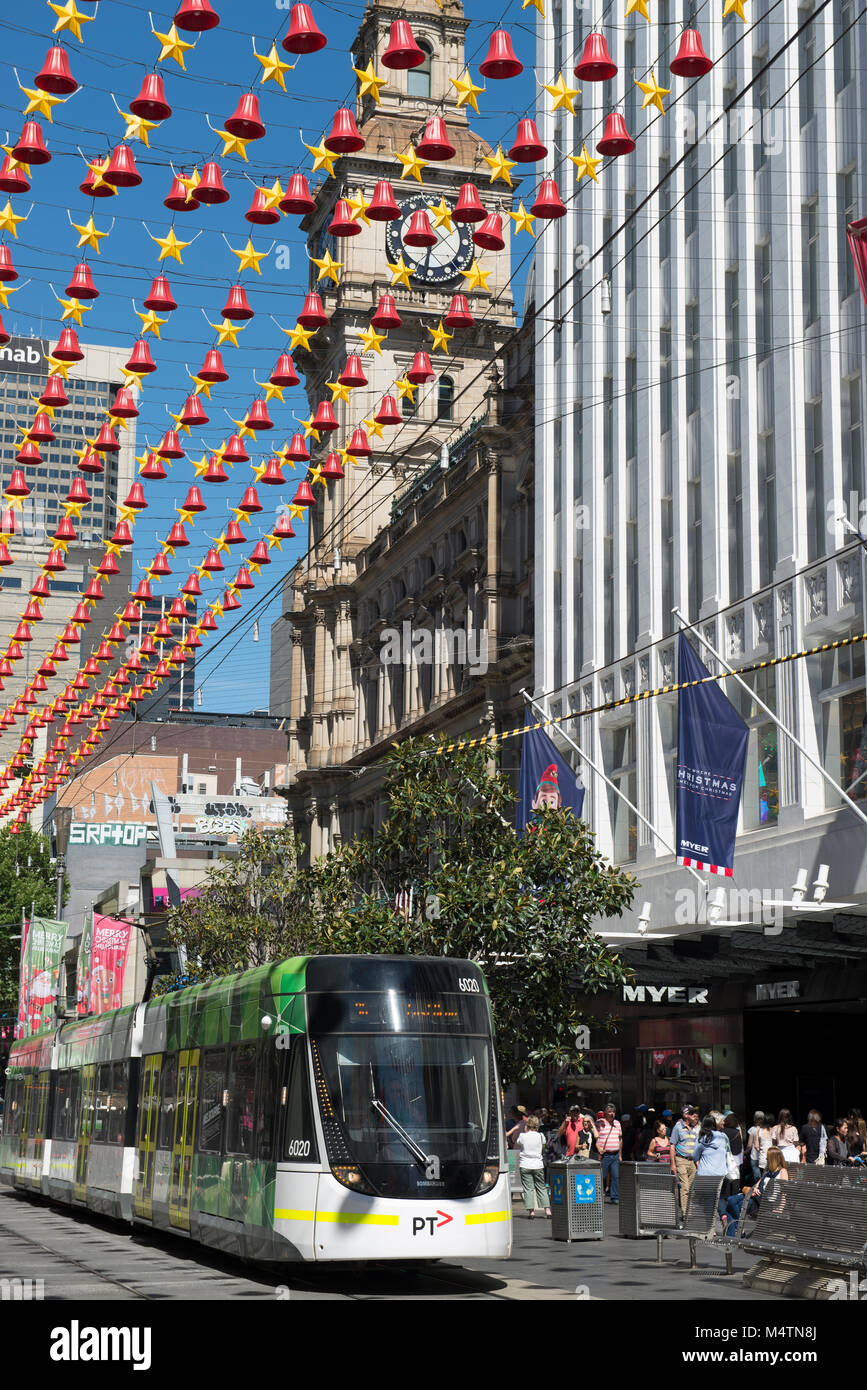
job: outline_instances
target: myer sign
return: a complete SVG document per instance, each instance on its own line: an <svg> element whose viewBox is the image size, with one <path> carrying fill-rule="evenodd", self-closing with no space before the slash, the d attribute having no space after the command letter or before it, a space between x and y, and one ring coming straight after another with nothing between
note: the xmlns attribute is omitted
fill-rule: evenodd
<svg viewBox="0 0 867 1390"><path fill-rule="evenodd" d="M39 374L47 371L45 360L49 351L49 341L40 339L25 339L13 337L8 343L0 348L0 371L25 372Z"/></svg>
<svg viewBox="0 0 867 1390"><path fill-rule="evenodd" d="M640 1004L646 1003L662 1005L709 1005L709 987L686 985L657 986L646 984L623 984L622 1002Z"/></svg>
<svg viewBox="0 0 867 1390"><path fill-rule="evenodd" d="M767 1002L786 999L796 999L800 997L800 981L795 980L766 983L756 983L755 988L755 994L756 1002Z"/></svg>

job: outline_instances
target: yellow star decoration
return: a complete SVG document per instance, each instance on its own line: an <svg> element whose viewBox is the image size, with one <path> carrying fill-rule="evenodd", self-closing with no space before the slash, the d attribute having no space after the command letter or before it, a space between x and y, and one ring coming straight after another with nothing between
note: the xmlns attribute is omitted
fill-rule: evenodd
<svg viewBox="0 0 867 1390"><path fill-rule="evenodd" d="M72 363L68 361L57 358L50 354L45 360L48 362L51 374L59 374L64 381L68 379L68 374Z"/></svg>
<svg viewBox="0 0 867 1390"><path fill-rule="evenodd" d="M723 14L723 19L731 13L735 13L746 23L746 18L743 6L745 0L725 0L725 4Z"/></svg>
<svg viewBox="0 0 867 1390"><path fill-rule="evenodd" d="M190 458L190 462L194 469L194 475L197 479L203 477L207 471L208 467L208 460L207 455L203 454L201 458L197 460Z"/></svg>
<svg viewBox="0 0 867 1390"><path fill-rule="evenodd" d="M343 266L343 262L336 262L332 257L329 251L326 247L324 257L320 259L311 258L311 263L317 267L319 271L317 278L317 283L325 278L331 278L335 284L339 284L340 278L340 271Z"/></svg>
<svg viewBox="0 0 867 1390"><path fill-rule="evenodd" d="M143 388L144 373L134 371L126 367L121 367L120 372L124 379L124 385L129 388L134 387Z"/></svg>
<svg viewBox="0 0 867 1390"><path fill-rule="evenodd" d="M49 7L58 15L58 20L53 29L53 33L61 32L67 29L82 43L81 25L88 22L92 22L95 16L85 14L76 7L75 0L66 0L65 4L54 3L54 0L49 0Z"/></svg>
<svg viewBox="0 0 867 1390"><path fill-rule="evenodd" d="M592 158L585 143L582 147L581 155L577 157L572 155L568 156L575 166L577 171L577 183L585 176L598 183L598 177L596 173L596 167L602 162L600 158Z"/></svg>
<svg viewBox="0 0 867 1390"><path fill-rule="evenodd" d="M647 0L627 0L627 5L624 17L628 17L634 13L640 14L650 23L650 16L647 7Z"/></svg>
<svg viewBox="0 0 867 1390"><path fill-rule="evenodd" d="M64 502L64 509L66 517L73 517L77 520L81 520L82 511L85 503Z"/></svg>
<svg viewBox="0 0 867 1390"><path fill-rule="evenodd" d="M426 329L432 336L433 340L431 346L431 351L442 351L448 356L448 349L447 345L454 335L447 332L443 326L441 319L436 329L431 328L425 324Z"/></svg>
<svg viewBox="0 0 867 1390"><path fill-rule="evenodd" d="M434 227L445 226L448 232L453 231L452 212L445 202L442 196L438 205L429 204L429 210L433 217L434 221Z"/></svg>
<svg viewBox="0 0 867 1390"><path fill-rule="evenodd" d="M636 79L635 83L645 95L641 109L645 109L650 105L656 106L660 113L665 114L662 98L669 93L671 89L664 89L657 82L651 69L650 80L647 84Z"/></svg>
<svg viewBox="0 0 867 1390"><path fill-rule="evenodd" d="M187 189L187 193L185 201L189 203L193 200L196 189L201 180L198 168L196 166L190 176L179 175L178 178L182 186Z"/></svg>
<svg viewBox="0 0 867 1390"><path fill-rule="evenodd" d="M290 339L290 344L289 351L293 351L300 346L303 350L309 350L310 345L310 341L315 334L316 329L306 328L301 325L296 323L295 327L290 330L284 329L284 331Z"/></svg>
<svg viewBox="0 0 867 1390"><path fill-rule="evenodd" d="M429 162L419 159L415 149L411 145L409 154L401 154L392 152L394 158L402 164L401 180L411 175L421 184L422 182L421 171Z"/></svg>
<svg viewBox="0 0 867 1390"><path fill-rule="evenodd" d="M194 384L196 395L204 393L207 399L210 400L213 383L193 374L189 374L191 380Z"/></svg>
<svg viewBox="0 0 867 1390"><path fill-rule="evenodd" d="M522 10L527 8L531 5L536 8L542 17L545 18L545 11L542 4L542 0L523 0L522 6Z"/></svg>
<svg viewBox="0 0 867 1390"><path fill-rule="evenodd" d="M20 168L29 180L30 174L30 166L23 162L15 160L12 154L13 146L7 145L0 146L9 159L9 172Z"/></svg>
<svg viewBox="0 0 867 1390"><path fill-rule="evenodd" d="M295 471L295 461L288 456L289 445L285 440L281 450L275 450L276 455L281 461L283 467L289 466Z"/></svg>
<svg viewBox="0 0 867 1390"><path fill-rule="evenodd" d="M191 429L189 424L182 424L183 412L176 414L173 412L168 412L175 423L178 433L184 432L188 435L191 435Z"/></svg>
<svg viewBox="0 0 867 1390"><path fill-rule="evenodd" d="M322 146L312 146L302 141L310 152L314 157L313 173L322 168L326 169L329 176L333 176L334 171L333 166L339 156L335 153Z"/></svg>
<svg viewBox="0 0 867 1390"><path fill-rule="evenodd" d="M571 114L575 115L574 100L580 93L580 89L573 89L567 85L561 70L555 84L544 84L544 89L553 99L551 110L555 112L562 107L568 109Z"/></svg>
<svg viewBox="0 0 867 1390"><path fill-rule="evenodd" d="M362 424L371 436L384 439L383 426L375 418L362 420Z"/></svg>
<svg viewBox="0 0 867 1390"><path fill-rule="evenodd" d="M249 162L246 150L249 140L221 128L215 132L223 142L223 148L221 152L221 157L231 154L238 154L245 162Z"/></svg>
<svg viewBox="0 0 867 1390"><path fill-rule="evenodd" d="M154 37L158 39L162 47L157 61L160 62L172 57L184 71L185 69L184 53L195 46L191 43L185 42L179 38L176 25L174 23L168 33L164 34L154 30Z"/></svg>
<svg viewBox="0 0 867 1390"><path fill-rule="evenodd" d="M169 319L160 317L152 310L145 313L136 310L135 312L142 322L141 336L146 336L149 332L154 334L157 339L161 338L160 331L160 327L166 324Z"/></svg>
<svg viewBox="0 0 867 1390"><path fill-rule="evenodd" d="M362 190L359 188L353 198L347 198L346 201L351 210L351 218L353 221L358 220L362 220L366 225L370 226L370 219L367 215L367 210L368 206L364 200Z"/></svg>
<svg viewBox="0 0 867 1390"><path fill-rule="evenodd" d="M96 229L92 215L86 224L72 224L74 229L81 234L77 244L77 249L86 245L95 250L100 255L99 241L109 234Z"/></svg>
<svg viewBox="0 0 867 1390"><path fill-rule="evenodd" d="M385 334L380 334L371 326L366 329L358 331L362 346L363 351L372 351L382 356L382 349L381 345L385 340Z"/></svg>
<svg viewBox="0 0 867 1390"><path fill-rule="evenodd" d="M337 401L349 402L349 397L350 387L338 381L326 381L326 387L332 392L332 405Z"/></svg>
<svg viewBox="0 0 867 1390"><path fill-rule="evenodd" d="M62 307L61 322L65 321L69 319L73 319L77 325L82 326L82 314L91 310L92 304L83 302L76 299L65 299L59 298L58 302Z"/></svg>
<svg viewBox="0 0 867 1390"><path fill-rule="evenodd" d="M487 291L487 280L492 272L483 270L476 260L474 259L469 269L463 273L467 281L466 289L474 289L479 288Z"/></svg>
<svg viewBox="0 0 867 1390"><path fill-rule="evenodd" d="M359 79L358 95L362 97L366 95L371 95L376 105L381 105L379 91L381 87L388 85L388 80L375 74L371 60L366 69L353 68L354 73Z"/></svg>
<svg viewBox="0 0 867 1390"><path fill-rule="evenodd" d="M284 91L286 91L284 76L286 72L294 69L295 65L286 63L279 59L276 49L276 45L272 44L270 51L266 56L260 55L254 51L254 55L264 70L259 83L264 84L270 80L275 80Z"/></svg>
<svg viewBox="0 0 867 1390"><path fill-rule="evenodd" d="M318 442L320 442L320 432L313 426L313 416L306 420L301 420L300 422L304 429L304 440L311 436Z"/></svg>
<svg viewBox="0 0 867 1390"><path fill-rule="evenodd" d="M187 247L193 243L180 241L176 236L174 228L170 227L168 232L163 238L151 236L151 240L162 249L157 261L161 262L165 259L172 258L182 265L181 250Z"/></svg>
<svg viewBox="0 0 867 1390"><path fill-rule="evenodd" d="M222 346L227 340L234 348L239 346L237 339L240 332L246 327L246 323L233 323L229 320L224 318L221 324L209 323L217 334L218 346Z"/></svg>
<svg viewBox="0 0 867 1390"><path fill-rule="evenodd" d="M9 304L9 298L10 294L17 292L19 287L12 286L5 282L0 282L0 307L8 310Z"/></svg>
<svg viewBox="0 0 867 1390"><path fill-rule="evenodd" d="M532 237L536 237L533 224L535 220L534 216L526 210L522 201L520 201L518 211L509 211L509 216L513 219L516 234L526 230Z"/></svg>
<svg viewBox="0 0 867 1390"><path fill-rule="evenodd" d="M312 484L318 482L327 488L327 481L322 478L321 466L315 466L310 468L308 481Z"/></svg>
<svg viewBox="0 0 867 1390"><path fill-rule="evenodd" d="M22 87L21 91L27 97L28 101L23 113L26 116L35 113L45 116L49 122L53 123L52 107L64 101L63 97L39 90L29 89Z"/></svg>
<svg viewBox="0 0 867 1390"><path fill-rule="evenodd" d="M117 194L118 190L114 186L106 181L103 176L109 167L110 157L107 155L103 161L95 160L89 163L88 167L91 172L95 176L92 185L92 192L100 188L111 189L113 194Z"/></svg>
<svg viewBox="0 0 867 1390"><path fill-rule="evenodd" d="M240 250L229 248L239 259L239 275L243 270L252 269L261 276L259 262L267 256L268 252L256 252L249 237L246 246Z"/></svg>
<svg viewBox="0 0 867 1390"><path fill-rule="evenodd" d="M159 123L147 120L143 117L119 110L119 114L126 123L125 140L139 140L149 149L149 132L157 128Z"/></svg>
<svg viewBox="0 0 867 1390"><path fill-rule="evenodd" d="M476 96L483 93L486 89L473 83L468 68L465 68L463 77L459 79L450 78L450 81L458 93L457 106L461 107L468 104L479 114L479 109Z"/></svg>
<svg viewBox="0 0 867 1390"><path fill-rule="evenodd" d="M266 402L276 397L282 404L283 398L284 387L270 382L260 383L254 378L255 383L259 389L264 390Z"/></svg>
<svg viewBox="0 0 867 1390"><path fill-rule="evenodd" d="M346 469L351 462L354 466L359 466L359 459L349 453L348 449L344 448L339 448L337 451L344 469Z"/></svg>
<svg viewBox="0 0 867 1390"><path fill-rule="evenodd" d="M414 403L417 386L404 377L395 380L395 385L399 393L399 398L408 398L410 403Z"/></svg>
<svg viewBox="0 0 867 1390"><path fill-rule="evenodd" d="M224 532L221 532L220 536L214 542L214 546L218 553L224 552L228 553L229 547L226 541L226 537Z"/></svg>
<svg viewBox="0 0 867 1390"><path fill-rule="evenodd" d="M263 209L275 209L284 195L284 191L278 178L270 188L263 186L257 187L257 191L263 193Z"/></svg>
<svg viewBox="0 0 867 1390"><path fill-rule="evenodd" d="M392 287L400 283L410 290L409 278L412 271L412 267L406 265L401 252L397 263L387 262L387 266L392 273Z"/></svg>
<svg viewBox="0 0 867 1390"><path fill-rule="evenodd" d="M9 232L17 239L17 224L26 220L23 216L14 214L11 203L11 199L7 199L6 205L0 212L0 231Z"/></svg>
<svg viewBox="0 0 867 1390"><path fill-rule="evenodd" d="M515 161L509 161L503 153L501 146L498 143L496 154L492 156L483 156L484 161L488 164L491 170L491 184L498 179L503 179L511 188L512 182L510 171L515 165Z"/></svg>

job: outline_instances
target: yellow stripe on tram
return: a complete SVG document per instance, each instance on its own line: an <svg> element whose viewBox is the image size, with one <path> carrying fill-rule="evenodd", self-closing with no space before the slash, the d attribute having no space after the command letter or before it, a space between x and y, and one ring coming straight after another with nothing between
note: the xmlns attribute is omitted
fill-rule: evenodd
<svg viewBox="0 0 867 1390"><path fill-rule="evenodd" d="M315 1213L311 1210L279 1209L275 1209L274 1215L275 1219L288 1220L309 1220L311 1221L315 1219Z"/></svg>
<svg viewBox="0 0 867 1390"><path fill-rule="evenodd" d="M508 1221L511 1215L511 1210L506 1210L491 1213L471 1214L465 1215L465 1224L470 1225L484 1224Z"/></svg>
<svg viewBox="0 0 867 1390"><path fill-rule="evenodd" d="M344 1224L355 1224L389 1226L397 1226L400 1218L396 1215L381 1215L361 1213L327 1212L319 1212L290 1209L275 1209L274 1217L278 1220L295 1220L310 1221L317 1220L325 1222Z"/></svg>

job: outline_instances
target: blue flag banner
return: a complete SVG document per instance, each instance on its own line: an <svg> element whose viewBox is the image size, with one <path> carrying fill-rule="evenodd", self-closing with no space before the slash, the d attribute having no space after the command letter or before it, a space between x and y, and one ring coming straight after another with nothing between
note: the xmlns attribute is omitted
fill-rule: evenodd
<svg viewBox="0 0 867 1390"><path fill-rule="evenodd" d="M547 806L558 808L567 807L580 819L584 803L585 789L578 785L575 775L545 732L540 729L530 729L523 735L522 744L520 778L520 792L516 816L516 828L520 834L534 822L536 812ZM524 725L535 723L535 719L528 711Z"/></svg>
<svg viewBox="0 0 867 1390"><path fill-rule="evenodd" d="M678 743L676 843L677 863L717 874L732 876L737 824L748 742L748 728L715 681L678 691ZM678 650L678 678L680 682L705 679L710 674L681 632Z"/></svg>

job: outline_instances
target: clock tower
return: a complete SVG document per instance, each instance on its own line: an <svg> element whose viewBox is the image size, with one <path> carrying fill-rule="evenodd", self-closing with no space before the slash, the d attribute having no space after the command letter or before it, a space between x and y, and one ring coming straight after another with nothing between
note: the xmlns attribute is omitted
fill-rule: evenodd
<svg viewBox="0 0 867 1390"><path fill-rule="evenodd" d="M484 369L514 331L514 306L509 286L512 189L502 180L492 184L485 158L491 147L469 127L468 108L454 84L464 76L466 20L460 0L374 0L366 8L353 48L353 67L385 81L356 80L355 116L365 147L334 159L332 172L316 195L316 208L302 224L311 261L310 288L320 293L329 321L294 358L305 377L311 413L331 395L327 383L337 381L349 354L360 354L367 383L333 402L340 428L310 451L321 464L329 447L346 446L353 430L374 417L386 393L398 397L395 381L405 378L417 351L428 352L436 379L399 398L400 424L384 426L382 438L370 436L371 458L346 463L344 478L316 490L316 506L310 509L310 562L320 576L334 571L334 561L351 569L334 582L351 583L354 560L387 523L395 496L485 411L490 379ZM473 242L473 226L451 219L462 185L475 183L486 212L500 212L506 248L499 252L483 251ZM328 232L339 198L350 199L355 210L370 203L381 180L390 181L401 217L383 224L356 213L360 234L338 238ZM443 116L454 158L426 163L416 178L399 156L412 155L430 116ZM381 64L394 20L407 20L426 61L412 70L393 70ZM389 330L378 353L360 340L384 292L393 295L401 326ZM474 326L457 330L443 347L433 335L456 293L466 293ZM437 245L423 248L407 244L406 236L414 212L427 209ZM475 259L486 274L486 287L469 288L464 275ZM327 261L326 252L341 266L337 283L311 262ZM388 263L409 271L397 279Z"/></svg>

